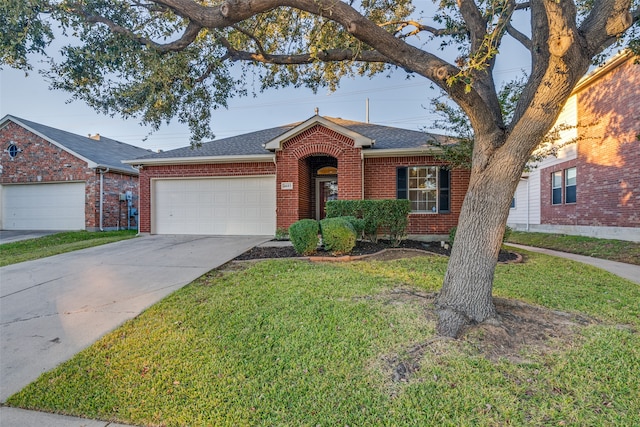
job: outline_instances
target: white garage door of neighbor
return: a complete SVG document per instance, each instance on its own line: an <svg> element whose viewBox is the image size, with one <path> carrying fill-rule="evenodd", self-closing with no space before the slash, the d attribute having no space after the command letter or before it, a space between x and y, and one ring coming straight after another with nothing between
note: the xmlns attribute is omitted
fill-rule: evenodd
<svg viewBox="0 0 640 427"><path fill-rule="evenodd" d="M276 226L276 192L275 177L243 177L239 178L166 179L154 181L153 217L154 233L159 234L245 235L274 235Z"/></svg>
<svg viewBox="0 0 640 427"><path fill-rule="evenodd" d="M80 230L85 229L85 182L75 182L71 183L31 184L2 185L2 227L7 230Z"/></svg>

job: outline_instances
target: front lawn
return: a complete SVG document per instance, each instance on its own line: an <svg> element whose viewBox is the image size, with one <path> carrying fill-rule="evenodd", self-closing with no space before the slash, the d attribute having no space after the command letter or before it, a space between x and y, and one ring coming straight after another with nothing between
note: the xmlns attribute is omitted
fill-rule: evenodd
<svg viewBox="0 0 640 427"><path fill-rule="evenodd" d="M63 232L32 239L25 240L7 243L0 245L0 267L21 262L38 259L50 256L123 240L135 237L137 233L136 229L120 231L93 232L81 231Z"/></svg>
<svg viewBox="0 0 640 427"><path fill-rule="evenodd" d="M212 271L159 303L9 399L10 405L139 425L166 426L351 426L640 425L640 332L640 286L600 270L565 260L526 252L527 263L497 266L495 288L505 325L474 328L460 341L434 337L433 294L439 289L448 259L432 256L381 262L373 261L319 264L290 260L226 265L226 271Z"/></svg>
<svg viewBox="0 0 640 427"><path fill-rule="evenodd" d="M507 242L561 251L626 263L640 265L640 242L593 238L589 237L569 235L531 232L519 232L513 231L508 238Z"/></svg>

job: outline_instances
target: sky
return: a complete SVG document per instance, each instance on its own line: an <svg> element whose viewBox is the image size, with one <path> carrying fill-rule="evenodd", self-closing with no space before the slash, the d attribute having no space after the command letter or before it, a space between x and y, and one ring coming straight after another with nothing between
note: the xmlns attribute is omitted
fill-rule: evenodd
<svg viewBox="0 0 640 427"><path fill-rule="evenodd" d="M319 109L319 115L366 122L367 99L370 123L414 130L424 130L438 133L431 127L438 117L430 110L430 100L441 93L432 87L428 79L418 76L407 79L407 74L400 69L390 74L381 74L373 78L344 79L337 91L332 93L322 89L316 94L305 88L271 89L257 95L231 99L228 108L214 111L211 126L217 139L306 120L315 114L315 108ZM175 120L149 135L151 128L142 126L134 119L126 119L104 115L92 109L81 101L71 99L70 94L59 90L50 90L48 83L35 69L28 74L5 66L0 72L0 117L11 115L80 135L99 134L120 141L154 151L165 151L189 145L189 129ZM528 60L515 55L506 55L508 59L499 59L494 73L497 80L507 80L519 74ZM507 37L502 49L509 49ZM37 59L32 62L37 69Z"/></svg>

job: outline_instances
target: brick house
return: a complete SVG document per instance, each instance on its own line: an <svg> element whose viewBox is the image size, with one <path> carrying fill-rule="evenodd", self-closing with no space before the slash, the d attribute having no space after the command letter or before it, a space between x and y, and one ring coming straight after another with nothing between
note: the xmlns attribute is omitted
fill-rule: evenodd
<svg viewBox="0 0 640 427"><path fill-rule="evenodd" d="M135 216L131 216L126 195L130 193L132 201L137 198L138 188L138 171L120 160L149 154L147 150L100 136L85 137L8 115L0 120L0 144L2 148L0 160L0 230L103 230L137 226Z"/></svg>
<svg viewBox="0 0 640 427"><path fill-rule="evenodd" d="M195 148L187 147L124 161L140 169L140 231L153 234L274 235L277 229L285 229L297 220L305 218L323 219L325 201L333 199L372 199L405 198L411 200L412 210L409 220L409 234L440 238L456 225L469 179L469 171L446 168L447 164L433 155L439 150L432 142L448 143L450 139L444 136L314 115L304 122L259 131L207 143Z"/></svg>
<svg viewBox="0 0 640 427"><path fill-rule="evenodd" d="M576 142L562 148L556 157L550 157L539 163L537 167L523 177L517 190L507 224L516 229L600 237L636 241L640 240L640 66L634 62L638 59L629 52L622 52L579 82L557 121L574 127L561 132L561 141L575 140Z"/></svg>

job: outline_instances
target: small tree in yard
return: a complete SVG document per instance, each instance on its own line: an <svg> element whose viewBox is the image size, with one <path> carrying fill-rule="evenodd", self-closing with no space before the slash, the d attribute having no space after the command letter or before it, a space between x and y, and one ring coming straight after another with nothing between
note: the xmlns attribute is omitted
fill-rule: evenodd
<svg viewBox="0 0 640 427"><path fill-rule="evenodd" d="M335 89L341 77L352 75L370 75L396 68L421 76L445 92L466 114L473 131L470 183L461 211L456 237L442 289L436 301L439 316L438 333L455 337L465 324L496 318L492 295L494 271L512 196L530 155L548 133L572 90L594 60L617 41L638 48L637 34L640 11L637 0L463 0L438 2L430 20L423 19L410 0L391 1L283 0L147 0L5 0L0 7L2 64L29 70L29 53L43 53L53 36L50 26L56 19L66 33L77 36L62 52L62 62L52 63L48 73L54 88L66 90L100 111L138 117L142 122L157 127L174 117L190 125L193 142L210 136L211 110L224 105L231 96L247 93L245 73L255 72L263 88L291 85ZM532 63L509 118L504 115L493 72L505 36L515 39ZM231 68L238 62L240 74ZM515 19L526 14L527 21Z"/></svg>

